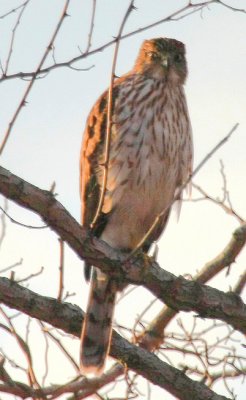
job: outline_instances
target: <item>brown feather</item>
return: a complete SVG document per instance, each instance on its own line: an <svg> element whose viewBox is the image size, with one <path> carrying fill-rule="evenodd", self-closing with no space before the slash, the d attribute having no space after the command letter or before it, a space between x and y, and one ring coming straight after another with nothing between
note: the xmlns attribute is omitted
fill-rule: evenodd
<svg viewBox="0 0 246 400"><path fill-rule="evenodd" d="M115 299L115 289L112 284L112 281L104 274L100 272L100 270L94 268L91 281L90 293L87 310L81 336L81 372L87 372L100 373L103 368L107 354L109 350L110 340L112 332L112 322Z"/></svg>
<svg viewBox="0 0 246 400"><path fill-rule="evenodd" d="M93 233L112 246L123 251L134 249L150 228L158 214L166 210L156 227L143 245L143 250L147 251L153 241L157 240L165 228L170 211L170 205L178 189L191 173L192 167L192 144L191 129L183 86L187 73L184 44L173 39L159 38L145 41L141 48L133 70L115 81L113 92L112 123L107 182L101 213L93 229ZM109 349L111 334L111 327L115 297L116 287L112 279L94 268L86 317L82 332L81 361L83 371L101 371ZM106 123L108 91L106 91L95 104L87 120L81 153L81 180L82 224L89 228L96 212L102 187L104 150L106 131Z"/></svg>

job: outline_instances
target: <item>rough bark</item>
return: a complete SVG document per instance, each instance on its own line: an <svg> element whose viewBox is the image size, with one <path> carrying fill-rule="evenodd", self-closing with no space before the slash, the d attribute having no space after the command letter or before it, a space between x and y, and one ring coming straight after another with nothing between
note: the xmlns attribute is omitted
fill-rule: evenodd
<svg viewBox="0 0 246 400"><path fill-rule="evenodd" d="M194 311L204 318L220 319L243 333L246 333L246 307L239 296L234 293L226 293L202 284L196 281L191 281L174 275L164 270L148 256L142 254L138 254L131 258L126 260L124 255L114 249L110 248L106 243L92 236L89 231L82 227L55 198L51 192L42 190L12 174L0 166L0 193L24 207L37 213L82 259L86 259L92 264L109 274L117 280L143 286L174 310ZM246 243L246 223L237 230L237 235L241 247Z"/></svg>
<svg viewBox="0 0 246 400"><path fill-rule="evenodd" d="M228 398L216 394L203 384L190 379L181 371L160 360L156 355L145 350L130 343L119 335L118 333L114 332L110 352L111 356L121 361L123 365L127 365L131 369L141 375L154 384L168 391L181 400L189 400L193 398L197 400L229 400ZM62 303L52 298L42 296L37 294L26 288L21 287L19 284L6 278L0 278L0 301L12 308L14 308L30 316L46 322L75 336L80 337L81 328L81 324L83 320L83 313L78 306L67 303Z"/></svg>

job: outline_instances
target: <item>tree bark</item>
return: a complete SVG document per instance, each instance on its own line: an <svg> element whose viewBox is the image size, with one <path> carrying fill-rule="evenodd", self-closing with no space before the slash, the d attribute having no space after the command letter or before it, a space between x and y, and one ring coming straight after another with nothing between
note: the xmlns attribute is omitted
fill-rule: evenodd
<svg viewBox="0 0 246 400"><path fill-rule="evenodd" d="M110 354L113 357L118 359L122 363L154 384L168 391L181 400L189 400L193 398L197 400L229 400L228 398L218 395L212 391L202 383L194 381L189 378L181 371L160 360L157 356L145 350L130 343L114 331L113 333ZM32 317L46 322L55 327L75 336L80 337L82 323L84 314L79 307L68 303L62 303L52 298L42 296L37 294L26 288L21 287L19 284L6 278L0 278L0 301L12 308L20 311Z"/></svg>
<svg viewBox="0 0 246 400"><path fill-rule="evenodd" d="M167 305L177 311L194 311L204 318L220 319L245 334L246 330L246 306L238 295L232 292L226 293L195 281L191 281L174 275L162 269L158 264L145 254L139 253L130 259L126 259L124 255L109 246L104 242L92 236L90 232L81 226L55 198L51 192L42 190L11 173L0 166L0 193L24 207L37 213L82 259L86 259L91 264L99 268L119 281L143 286ZM242 245L246 243L246 224L244 224L236 231Z"/></svg>

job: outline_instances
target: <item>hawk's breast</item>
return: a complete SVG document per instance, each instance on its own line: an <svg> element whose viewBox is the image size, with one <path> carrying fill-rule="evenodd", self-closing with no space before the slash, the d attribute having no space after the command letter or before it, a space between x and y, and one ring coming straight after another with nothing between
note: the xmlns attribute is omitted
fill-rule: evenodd
<svg viewBox="0 0 246 400"><path fill-rule="evenodd" d="M104 202L103 209L105 213L112 212L105 230L103 237L110 235L110 244L119 247L131 248L133 241L138 243L149 228L157 215L166 207L168 214L170 203L174 196L175 191L189 173L190 163L190 124L188 119L185 99L182 87L177 85L173 87L163 80L158 80L142 78L131 78L120 88L115 105L112 123L112 131L106 196Z"/></svg>

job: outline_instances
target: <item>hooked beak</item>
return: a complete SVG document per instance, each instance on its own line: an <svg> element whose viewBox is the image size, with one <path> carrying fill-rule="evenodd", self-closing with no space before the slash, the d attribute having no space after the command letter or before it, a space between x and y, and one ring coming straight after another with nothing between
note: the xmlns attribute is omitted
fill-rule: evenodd
<svg viewBox="0 0 246 400"><path fill-rule="evenodd" d="M168 69L169 67L169 59L167 55L166 55L162 57L162 59L161 63L165 69Z"/></svg>

